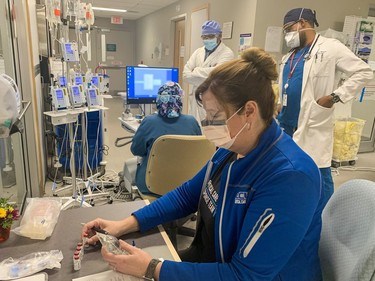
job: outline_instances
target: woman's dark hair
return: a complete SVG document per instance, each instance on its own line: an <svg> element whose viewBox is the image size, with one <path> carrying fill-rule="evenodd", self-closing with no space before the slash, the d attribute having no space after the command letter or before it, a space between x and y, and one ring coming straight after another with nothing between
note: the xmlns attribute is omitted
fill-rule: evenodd
<svg viewBox="0 0 375 281"><path fill-rule="evenodd" d="M224 63L218 66L211 72L209 76L196 90L195 95L197 101L201 104L201 95L209 89L225 110L228 117L230 106L237 110L243 106L249 101L254 101L258 104L261 116L267 124L271 123L275 110L275 96L272 87L272 81L277 79L278 75L275 61L270 55L260 48L253 47L248 49L242 54L241 58Z"/></svg>

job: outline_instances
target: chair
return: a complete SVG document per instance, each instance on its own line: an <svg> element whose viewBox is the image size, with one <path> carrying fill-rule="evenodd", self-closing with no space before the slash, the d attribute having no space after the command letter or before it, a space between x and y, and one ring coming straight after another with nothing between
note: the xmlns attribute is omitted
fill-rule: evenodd
<svg viewBox="0 0 375 281"><path fill-rule="evenodd" d="M151 192L161 196L172 190L193 177L207 162L212 156L216 149L213 143L207 140L205 136L175 135L162 135L154 143L151 149L148 160L145 180L148 188ZM189 218L178 220L165 225L166 230L173 244L177 248L176 238L177 233L190 236L194 236L194 230L181 227ZM144 194L140 194L142 198L152 201L158 198L157 197Z"/></svg>
<svg viewBox="0 0 375 281"><path fill-rule="evenodd" d="M344 183L333 195L327 204L322 214L322 230L319 251L323 276L323 281L375 281L375 275L375 182L359 179L355 179Z"/></svg>

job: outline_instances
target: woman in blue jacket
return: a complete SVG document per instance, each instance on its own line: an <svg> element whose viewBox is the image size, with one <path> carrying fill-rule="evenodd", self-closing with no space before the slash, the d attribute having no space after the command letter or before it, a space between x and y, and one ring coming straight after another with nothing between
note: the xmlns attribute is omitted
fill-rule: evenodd
<svg viewBox="0 0 375 281"><path fill-rule="evenodd" d="M258 48L251 48L244 52L241 58L221 65L214 69L209 76L197 89L196 97L206 111L202 125L204 134L220 148L209 162L195 177L151 204L139 210L120 222L97 219L86 224L81 235L88 236L93 226L100 227L117 236L134 231L145 231L159 224L198 212L197 231L191 246L181 254L182 262L167 261L159 262L143 251L121 241L121 247L130 254L117 256L103 250L103 258L118 271L137 276L151 278L146 280L263 280L313 281L321 279L318 249L321 226L321 216L322 206L320 198L321 191L319 170L310 157L301 150L290 137L285 135L273 119L274 107L274 96L271 83L277 78L276 64L269 54ZM96 241L95 236L87 240L91 243Z"/></svg>

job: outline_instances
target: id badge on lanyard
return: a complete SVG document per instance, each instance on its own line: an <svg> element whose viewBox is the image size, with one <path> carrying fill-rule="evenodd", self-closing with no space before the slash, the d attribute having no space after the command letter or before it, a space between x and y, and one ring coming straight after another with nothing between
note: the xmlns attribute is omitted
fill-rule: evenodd
<svg viewBox="0 0 375 281"><path fill-rule="evenodd" d="M282 100L282 104L283 106L287 106L287 94L285 93L284 92Z"/></svg>
<svg viewBox="0 0 375 281"><path fill-rule="evenodd" d="M289 85L288 86L288 82L286 82L286 84L284 86L284 92L282 96L282 104L283 106L287 106L287 93L286 91Z"/></svg>

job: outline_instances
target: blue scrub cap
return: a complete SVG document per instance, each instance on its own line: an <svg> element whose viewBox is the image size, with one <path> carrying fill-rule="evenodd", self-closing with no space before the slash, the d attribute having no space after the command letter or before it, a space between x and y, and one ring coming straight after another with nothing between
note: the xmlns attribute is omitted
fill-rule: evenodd
<svg viewBox="0 0 375 281"><path fill-rule="evenodd" d="M158 114L163 117L171 118L175 118L179 117L182 109L182 99L183 91L179 84L174 82L167 82L158 89L158 95L156 101L156 106L158 110Z"/></svg>
<svg viewBox="0 0 375 281"><path fill-rule="evenodd" d="M203 23L202 27L202 31L201 35L221 34L222 32L220 25L218 22L211 20Z"/></svg>
<svg viewBox="0 0 375 281"><path fill-rule="evenodd" d="M316 26L320 26L319 25L316 19L316 13L315 9L314 11L310 9L304 8L296 8L291 10L284 16L284 20L283 25L285 26L294 23L298 22L301 19L303 19L312 23L316 25Z"/></svg>

